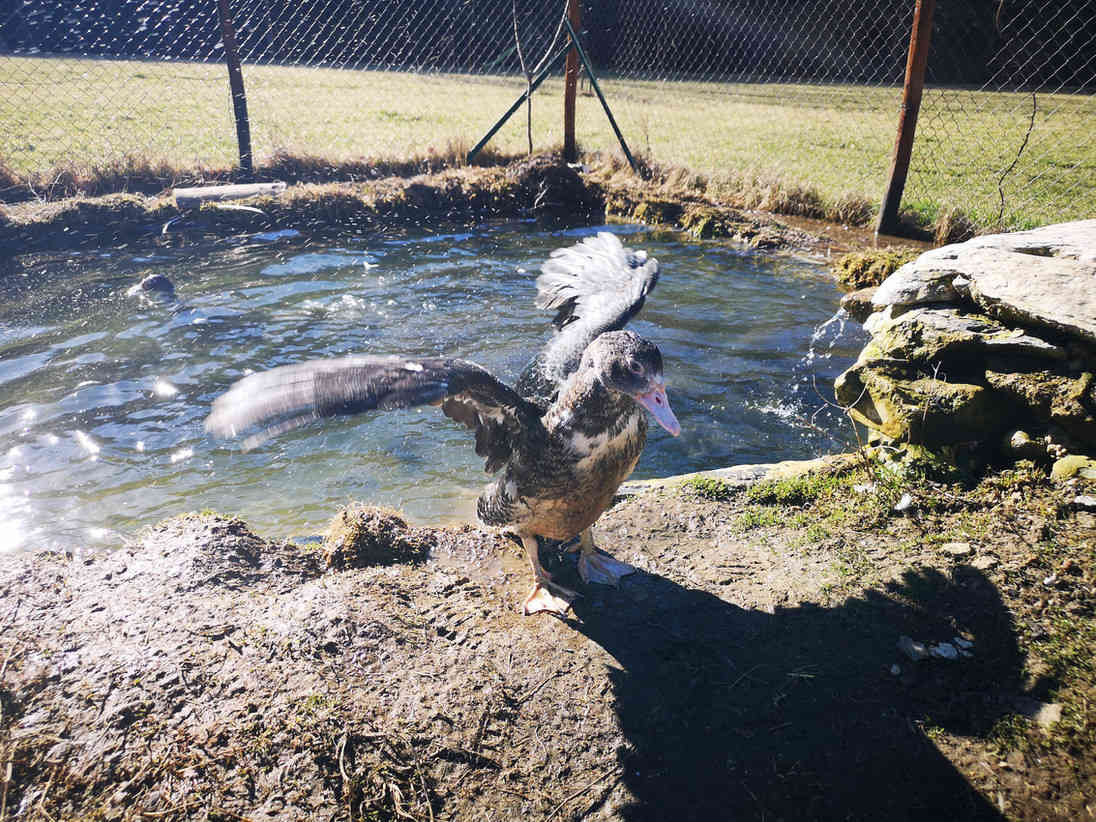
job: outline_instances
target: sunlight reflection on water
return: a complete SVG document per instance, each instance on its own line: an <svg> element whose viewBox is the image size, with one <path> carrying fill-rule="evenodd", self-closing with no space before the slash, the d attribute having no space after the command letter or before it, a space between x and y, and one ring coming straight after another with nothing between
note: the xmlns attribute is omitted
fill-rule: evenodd
<svg viewBox="0 0 1096 822"><path fill-rule="evenodd" d="M548 334L548 316L533 307L535 273L549 252L597 229L546 231L531 225L488 225L474 232L423 236L361 236L321 244L295 233L274 232L197 247L129 253L36 255L16 261L27 275L0 278L0 517L0 551L72 547L125 534L179 512L208 508L239 514L261 533L279 537L315 533L351 497L400 507L416 522L451 522L470 518L476 493L487 480L466 431L431 409L377 415L300 430L251 452L206 437L201 425L213 399L244 373L304 359L355 352L458 356L475 360L511 383ZM684 243L635 227L610 227L648 250L662 265L661 283L632 327L662 347L672 404L685 432L676 441L655 427L635 476L658 476L732 464L806 457L846 447L850 434L819 398L860 348L862 330L835 314L840 294L821 265L787 256L768 256L716 244ZM176 283L176 301L126 298L125 289L152 272L167 275Z"/></svg>

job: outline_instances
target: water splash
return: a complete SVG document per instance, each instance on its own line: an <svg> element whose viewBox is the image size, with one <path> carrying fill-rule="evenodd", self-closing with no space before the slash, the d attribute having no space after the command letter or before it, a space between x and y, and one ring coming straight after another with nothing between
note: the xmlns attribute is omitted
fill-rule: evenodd
<svg viewBox="0 0 1096 822"><path fill-rule="evenodd" d="M829 359L833 356L834 350L844 339L851 317L844 308L839 308L832 317L817 327L811 337L807 353L801 362L802 366L809 367L818 359Z"/></svg>

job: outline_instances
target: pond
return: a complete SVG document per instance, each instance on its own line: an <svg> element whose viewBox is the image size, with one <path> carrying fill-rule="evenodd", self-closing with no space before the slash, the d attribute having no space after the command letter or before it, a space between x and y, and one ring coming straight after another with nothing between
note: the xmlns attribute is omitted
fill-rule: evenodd
<svg viewBox="0 0 1096 822"><path fill-rule="evenodd" d="M318 242L289 231L187 246L36 255L15 260L0 281L0 551L80 548L98 543L112 544L169 515L207 508L240 515L265 537L298 537L319 533L340 505L357 498L400 508L415 522L440 525L471 518L474 498L487 478L467 431L432 408L391 412L309 426L244 453L237 442L212 440L201 425L213 399L244 373L310 358L360 353L458 356L474 360L511 384L549 333L549 315L533 307L535 275L550 251L598 230L612 230L661 261L661 282L632 328L661 346L670 399L684 431L676 440L655 425L634 477L653 477L742 463L809 457L846 448L852 436L847 422L824 403L836 374L850 363L864 340L858 325L833 319L841 295L821 264L785 255L771 256L719 244L689 243L633 225L550 231L531 223L486 224L466 233L358 235ZM176 285L174 302L127 296L126 289L150 273L166 274Z"/></svg>

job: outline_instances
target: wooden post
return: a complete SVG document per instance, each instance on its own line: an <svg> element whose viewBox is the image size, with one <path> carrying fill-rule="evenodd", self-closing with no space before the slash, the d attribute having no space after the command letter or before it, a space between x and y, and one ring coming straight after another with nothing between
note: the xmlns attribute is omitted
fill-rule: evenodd
<svg viewBox="0 0 1096 822"><path fill-rule="evenodd" d="M218 0L218 9L220 20L223 44L228 72L236 125L240 166L245 178L249 180L253 177L253 162L247 106L241 66L236 45L234 28L227 0Z"/></svg>
<svg viewBox="0 0 1096 822"><path fill-rule="evenodd" d="M587 56L585 51L580 42L578 33L572 26L568 19L564 18L568 33L593 89L604 110L612 128L633 171L639 174L639 170L607 102L600 88L594 69Z"/></svg>
<svg viewBox="0 0 1096 822"><path fill-rule="evenodd" d="M579 66L579 57L576 48L572 47L566 58L563 120L564 140L563 152L565 160L572 162L577 161L577 145L575 135L575 115ZM574 32L581 32L581 0L568 0L567 7L567 16Z"/></svg>
<svg viewBox="0 0 1096 822"><path fill-rule="evenodd" d="M934 14L935 0L916 0L904 85L903 99L889 180L876 227L876 233L893 233L898 228L898 212L908 172L922 95Z"/></svg>

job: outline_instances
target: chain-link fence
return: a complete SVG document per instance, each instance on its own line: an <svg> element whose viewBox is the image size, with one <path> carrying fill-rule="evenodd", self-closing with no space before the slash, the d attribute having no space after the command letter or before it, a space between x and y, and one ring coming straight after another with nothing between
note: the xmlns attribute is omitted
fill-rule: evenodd
<svg viewBox="0 0 1096 822"><path fill-rule="evenodd" d="M588 0L582 9L585 44L630 147L658 161L718 177L781 179L814 187L827 201L855 194L879 203L893 152L914 4L908 0ZM526 76L564 44L564 1L510 0L231 0L228 4L242 60L254 151L259 164L278 154L307 155L329 162L459 158L525 88ZM226 167L236 162L236 143L216 0L20 0L0 12L0 171L43 190L60 178L146 162L183 170ZM1088 0L940 0L937 4L926 87L904 204L928 219L948 207L962 208L983 224L1020 225L1096 214L1096 154L1092 133L1096 104L1096 4ZM532 143L539 151L562 143L562 84L558 70L532 98ZM585 93L578 100L578 143L586 149L614 150L615 141L596 99ZM494 136L492 146L506 155L527 151L526 118L519 115Z"/></svg>

